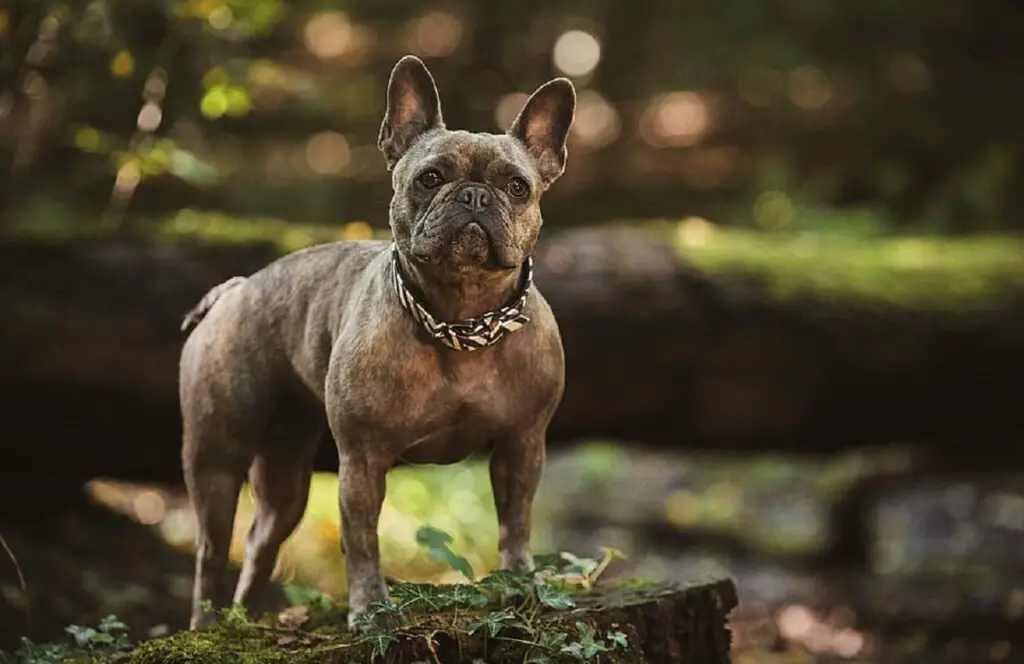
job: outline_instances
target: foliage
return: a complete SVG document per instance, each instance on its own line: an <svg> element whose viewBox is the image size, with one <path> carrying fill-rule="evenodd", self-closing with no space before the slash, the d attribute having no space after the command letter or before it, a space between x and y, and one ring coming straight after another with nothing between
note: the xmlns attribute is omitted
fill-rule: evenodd
<svg viewBox="0 0 1024 664"><path fill-rule="evenodd" d="M595 661L600 653L621 652L625 661L635 661L635 645L622 629L600 630L588 622L584 614L573 613L578 598L591 591L601 572L620 554L608 548L600 561L569 554L538 556L535 573L494 572L471 584L438 585L400 582L391 589L391 602L374 606L360 622L360 632L340 641L326 634L343 621L340 605L318 593L295 587L288 589L290 599L305 602L285 610L269 624L254 622L238 604L220 610L221 639L235 639L236 645L214 644L216 630L181 634L140 644L133 650L122 632L127 628L111 615L94 628L72 626L66 631L74 637L74 644L36 645L26 640L20 650L0 659L1 664L48 664L81 658L106 661L121 652L133 662L170 661L210 661L217 651L222 656L248 648L263 649L268 661L278 661L271 646L290 661L304 661L304 656L320 660L327 652L343 656L330 661L363 661L361 657L384 657L401 641L426 639L429 644L440 632L468 647L472 639L481 640L492 661L502 661L513 648L521 660L538 664ZM422 539L424 548L448 541L442 531L427 530L431 535ZM397 617L398 627L386 629L382 617Z"/></svg>
<svg viewBox="0 0 1024 664"><path fill-rule="evenodd" d="M659 0L645 13L611 3L531 2L485 13L464 0L426 8L420 3L353 0L331 7L312 0L139 0L135 2L40 0L0 9L0 121L12 125L0 134L0 190L26 206L33 196L54 197L63 205L120 217L130 202L159 213L201 201L236 212L330 221L341 211L364 210L387 192L388 176L374 148L388 70L400 53L413 51L432 61L452 123L486 130L496 128L499 97L564 72L552 66L559 37L583 25L600 47L593 72L573 75L581 91L581 112L568 174L573 192L551 194L562 224L632 214L657 216L691 211L766 228L792 228L816 209L867 205L885 211L888 224L927 217L940 232L1019 228L1021 162L1013 150L1023 100L1011 64L1021 52L1015 3L995 0L980 10L969 3L792 3L769 11L756 2L699 0L686 6ZM325 131L342 136L345 145L327 162L301 158ZM1008 45L1005 52L974 48L979 40ZM679 117L682 136L657 129ZM419 37L431 27L435 38Z"/></svg>
<svg viewBox="0 0 1024 664"><path fill-rule="evenodd" d="M776 234L717 228L701 245L691 245L682 240L687 222L681 222L676 244L686 259L711 274L746 274L757 277L765 284L768 294L779 299L806 297L829 300L840 299L937 311L951 311L998 306L1008 298L1017 297L1024 288L1024 242L1013 236L979 236L954 238L880 235L871 236L809 233Z"/></svg>
<svg viewBox="0 0 1024 664"><path fill-rule="evenodd" d="M434 559L449 566L471 581L475 578L472 568L467 560L452 551L449 545L453 540L451 535L443 531L428 526L424 526L417 531L416 538L418 543L426 548Z"/></svg>
<svg viewBox="0 0 1024 664"><path fill-rule="evenodd" d="M575 608L574 594L592 588L601 572L622 553L606 548L600 561L563 552L560 557L538 556L536 573L528 574L498 570L484 577L474 584L441 585L402 583L391 588L391 603L377 605L359 621L362 633L350 646L368 645L373 655L383 656L402 639L420 639L426 629L467 637L483 636L492 654L505 643L526 646L525 661L537 663L576 661L591 662L598 654L618 648L628 652L630 644L626 633L616 630L601 634L582 620L555 622L550 616ZM461 572L466 561L446 548L452 537L446 533L426 527L421 530L420 544L429 549L442 549L443 557ZM398 616L402 625L394 630L381 627L383 616ZM440 623L435 622L440 615L451 616Z"/></svg>
<svg viewBox="0 0 1024 664"><path fill-rule="evenodd" d="M72 643L36 644L26 638L22 638L20 647L12 653L0 653L0 664L55 664L77 660L90 660L128 651L132 645L127 636L127 626L111 614L102 619L96 628L71 624L65 630L72 638Z"/></svg>

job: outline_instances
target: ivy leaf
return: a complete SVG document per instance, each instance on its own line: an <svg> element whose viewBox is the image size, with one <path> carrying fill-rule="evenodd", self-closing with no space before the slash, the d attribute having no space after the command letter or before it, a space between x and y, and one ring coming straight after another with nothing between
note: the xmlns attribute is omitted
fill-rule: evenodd
<svg viewBox="0 0 1024 664"><path fill-rule="evenodd" d="M561 565L562 559L558 554L539 554L534 557L535 572L557 572Z"/></svg>
<svg viewBox="0 0 1024 664"><path fill-rule="evenodd" d="M97 631L92 628L75 625L71 625L65 628L65 631L72 636L79 647L86 647L94 640L97 635Z"/></svg>
<svg viewBox="0 0 1024 664"><path fill-rule="evenodd" d="M364 641L372 644L372 655L378 655L383 658L392 645L398 642L397 637L385 632L380 632L368 636Z"/></svg>
<svg viewBox="0 0 1024 664"><path fill-rule="evenodd" d="M620 631L610 632L606 635L608 639L619 646L624 649L628 649L628 639L626 634Z"/></svg>
<svg viewBox="0 0 1024 664"><path fill-rule="evenodd" d="M417 608L421 605L428 610L436 612L442 609L450 603L450 598L447 593L440 592L436 586L425 584L400 584L391 589L391 597L402 610Z"/></svg>
<svg viewBox="0 0 1024 664"><path fill-rule="evenodd" d="M99 624L99 630L103 632L108 633L115 631L124 631L128 630L128 626L113 615L109 615L104 617Z"/></svg>
<svg viewBox="0 0 1024 664"><path fill-rule="evenodd" d="M569 571L583 576L588 577L597 569L599 565L598 561L590 558L578 557L569 552L561 552L561 558L569 563Z"/></svg>
<svg viewBox="0 0 1024 664"><path fill-rule="evenodd" d="M561 647L561 652L571 655L576 658L583 661L588 661L594 658L598 653L608 651L607 645L602 641L595 641L596 630L582 622L577 622L576 626L580 636L580 641L570 643Z"/></svg>
<svg viewBox="0 0 1024 664"><path fill-rule="evenodd" d="M583 655L584 647L581 642L573 642L569 644L561 647L560 652L568 654L579 660L585 659Z"/></svg>
<svg viewBox="0 0 1024 664"><path fill-rule="evenodd" d="M567 639L567 634L560 632L542 632L539 636L538 642L540 646L552 650L560 648L565 642Z"/></svg>
<svg viewBox="0 0 1024 664"><path fill-rule="evenodd" d="M417 543L426 548L430 556L464 575L470 581L474 581L474 574L472 568L467 559L455 553L449 546L453 539L449 533L428 526L422 526L416 533Z"/></svg>
<svg viewBox="0 0 1024 664"><path fill-rule="evenodd" d="M486 591L497 592L502 603L506 603L515 598L528 596L528 584L533 583L530 577L507 570L497 570L480 580L478 585Z"/></svg>
<svg viewBox="0 0 1024 664"><path fill-rule="evenodd" d="M92 639L92 643L107 645L112 644L115 640L115 636L108 633L102 632L98 632L93 635Z"/></svg>
<svg viewBox="0 0 1024 664"><path fill-rule="evenodd" d="M511 609L507 608L499 612L492 612L485 615L480 619L472 622L469 627L469 634L472 635L480 629L486 627L490 637L495 637L508 624L515 620L515 614Z"/></svg>
<svg viewBox="0 0 1024 664"><path fill-rule="evenodd" d="M577 621L576 624L577 629L581 637L585 641L593 641L597 631L592 627L582 622Z"/></svg>
<svg viewBox="0 0 1024 664"><path fill-rule="evenodd" d="M585 659L590 660L599 653L609 650L602 640L598 642L595 642L584 644L584 650L583 654Z"/></svg>
<svg viewBox="0 0 1024 664"><path fill-rule="evenodd" d="M566 593L560 590L553 585L545 582L538 585L537 590L538 598L541 603L550 608L557 610L565 610L574 607L575 603L571 597Z"/></svg>

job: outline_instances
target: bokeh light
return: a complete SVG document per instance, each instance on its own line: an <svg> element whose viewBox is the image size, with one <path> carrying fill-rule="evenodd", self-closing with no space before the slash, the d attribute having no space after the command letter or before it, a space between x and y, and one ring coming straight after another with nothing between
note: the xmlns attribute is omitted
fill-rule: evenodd
<svg viewBox="0 0 1024 664"><path fill-rule="evenodd" d="M582 30L571 30L562 34L555 43L552 56L555 66L566 75L572 77L583 77L588 75L596 69L601 57L601 44L595 36Z"/></svg>
<svg viewBox="0 0 1024 664"><path fill-rule="evenodd" d="M926 63L917 56L910 53L903 53L894 56L890 62L888 73L893 86L899 91L906 94L916 94L926 91L932 84L932 74Z"/></svg>
<svg viewBox="0 0 1024 664"><path fill-rule="evenodd" d="M662 95L654 99L644 111L640 121L640 134L646 142L657 147L681 147L696 144L709 132L712 120L710 105L703 95L695 92L679 91Z"/></svg>
<svg viewBox="0 0 1024 664"><path fill-rule="evenodd" d="M812 65L806 65L795 68L789 75L789 98L798 107L809 110L817 110L826 106L832 98L833 91L830 80L822 70Z"/></svg>
<svg viewBox="0 0 1024 664"><path fill-rule="evenodd" d="M137 126L141 131L148 132L153 132L158 128L162 120L163 113L158 104L150 100L144 104L140 110L137 119Z"/></svg>
<svg viewBox="0 0 1024 664"><path fill-rule="evenodd" d="M796 208L788 195L781 191L767 191L760 194L756 200L753 209L754 221L764 229L776 230L784 228L792 222L796 214Z"/></svg>
<svg viewBox="0 0 1024 664"><path fill-rule="evenodd" d="M350 157L350 151L348 142L344 136L338 133L330 131L324 131L316 134L309 139L306 145L305 153L307 163L311 171L319 175L335 175L341 173L349 163Z"/></svg>
<svg viewBox="0 0 1024 664"><path fill-rule="evenodd" d="M414 20L407 26L404 43L408 51L426 57L445 57L454 53L461 43L463 38L463 26L461 20L453 14L442 11L432 11Z"/></svg>
<svg viewBox="0 0 1024 664"><path fill-rule="evenodd" d="M336 58L345 55L352 45L354 34L354 27L345 13L338 11L326 11L315 15L306 23L304 34L305 46L309 52L322 59Z"/></svg>
<svg viewBox="0 0 1024 664"><path fill-rule="evenodd" d="M513 92L505 95L500 98L495 108L495 121L498 127L503 130L507 129L515 120L529 98L529 94L522 92Z"/></svg>
<svg viewBox="0 0 1024 664"><path fill-rule="evenodd" d="M614 141L619 135L621 131L621 122L617 108L599 93L588 88L578 93L576 116L572 130L574 136L577 140L576 145L587 148L594 149L603 147Z"/></svg>

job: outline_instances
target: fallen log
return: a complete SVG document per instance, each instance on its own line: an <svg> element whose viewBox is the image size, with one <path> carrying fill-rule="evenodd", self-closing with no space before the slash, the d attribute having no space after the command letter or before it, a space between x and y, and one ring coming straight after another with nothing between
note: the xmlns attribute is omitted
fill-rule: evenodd
<svg viewBox="0 0 1024 664"><path fill-rule="evenodd" d="M1007 446L1005 441L1020 431L1015 377L1024 374L1024 293L1007 303L964 313L946 313L873 302L777 297L757 279L731 271L701 273L685 263L661 241L630 230L587 229L549 235L537 249L536 280L558 316L566 348L567 382L565 397L548 434L551 446L588 438L605 438L662 448L745 452L782 451L816 455L893 441L926 444L935 456L955 465L969 457L997 468L1023 464L1024 446ZM69 243L6 242L0 245L0 366L7 446L17 460L0 468L4 493L27 491L41 476L68 483L102 475L144 482L180 483L179 422L176 379L181 317L210 287L233 275L253 273L279 253L273 245L207 246L188 244L105 240ZM335 468L335 451L323 449L317 463L322 470Z"/></svg>

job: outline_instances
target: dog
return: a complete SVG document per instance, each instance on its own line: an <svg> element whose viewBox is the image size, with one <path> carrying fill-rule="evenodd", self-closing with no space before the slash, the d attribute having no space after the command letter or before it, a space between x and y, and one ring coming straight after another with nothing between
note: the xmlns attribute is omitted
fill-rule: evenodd
<svg viewBox="0 0 1024 664"><path fill-rule="evenodd" d="M391 72L378 144L391 177L393 193L389 213L392 241L343 241L312 246L281 257L247 277L235 277L211 289L185 317L179 376L184 480L198 524L191 630L212 624L217 609L236 601L251 611L262 610L281 545L299 524L305 510L315 450L328 436L338 450L342 549L349 588L348 626L355 631L374 621L373 604L390 601L379 557L378 524L388 470L397 462L449 464L486 450L499 527L500 569L529 572L534 566L529 546L532 507L545 462L545 436L564 392L564 353L556 318L532 280L532 253L542 225L541 196L563 173L567 158L567 138L575 116L576 94L571 81L556 77L535 90L505 133L476 133L446 128L434 78L420 59L410 55L399 60ZM225 580L238 495L247 474L258 506L247 536L243 566L232 596Z"/></svg>

